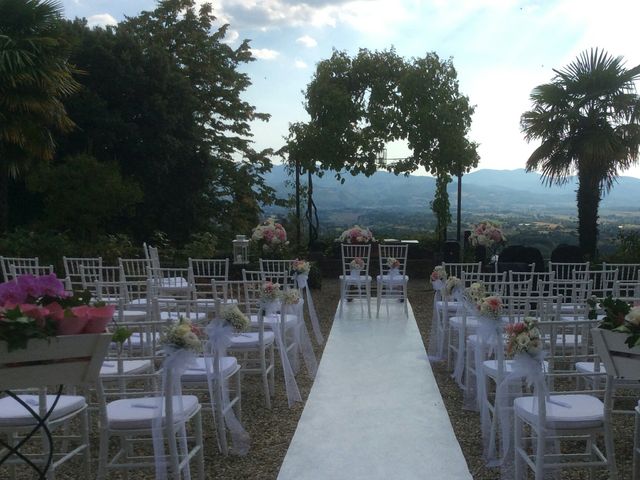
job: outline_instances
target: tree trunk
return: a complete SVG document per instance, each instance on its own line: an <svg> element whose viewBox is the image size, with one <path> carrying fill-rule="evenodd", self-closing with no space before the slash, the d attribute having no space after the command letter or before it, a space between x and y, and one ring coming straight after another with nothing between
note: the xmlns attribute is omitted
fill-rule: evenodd
<svg viewBox="0 0 640 480"><path fill-rule="evenodd" d="M579 184L577 194L579 243L583 252L591 261L596 258L598 233L598 211L601 198L600 184L597 178L589 172L581 169L578 174Z"/></svg>

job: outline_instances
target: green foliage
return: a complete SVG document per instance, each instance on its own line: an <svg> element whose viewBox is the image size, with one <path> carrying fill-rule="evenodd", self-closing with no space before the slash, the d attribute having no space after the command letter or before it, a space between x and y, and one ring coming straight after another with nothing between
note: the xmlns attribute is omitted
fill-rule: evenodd
<svg viewBox="0 0 640 480"><path fill-rule="evenodd" d="M622 231L618 233L616 251L607 260L611 262L624 263L640 263L640 231L630 231L626 232Z"/></svg>
<svg viewBox="0 0 640 480"><path fill-rule="evenodd" d="M636 163L640 144L640 98L635 92L635 81L640 78L640 65L626 70L622 57L613 57L597 49L584 52L568 66L558 71L550 83L540 85L533 90L531 97L533 108L522 115L521 126L527 141L540 139L541 143L527 160L527 171L540 170L549 185L566 183L570 176L577 172L579 184L577 194L579 244L591 259L595 258L598 233L598 211L601 198L612 188L619 173Z"/></svg>
<svg viewBox="0 0 640 480"><path fill-rule="evenodd" d="M26 184L31 190L42 195L45 207L42 222L48 229L67 230L74 238L88 241L95 240L98 234L103 232L107 229L116 227L132 216L134 206L141 201L142 193L136 183L129 179L123 179L117 164L98 162L94 157L87 155L72 156L54 164L44 164L30 174Z"/></svg>
<svg viewBox="0 0 640 480"><path fill-rule="evenodd" d="M433 212L437 220L436 237L440 243L446 241L447 227L451 221L449 197L447 190L447 186L451 181L451 177L446 174L441 174L436 179L436 190L434 200L429 203Z"/></svg>
<svg viewBox="0 0 640 480"><path fill-rule="evenodd" d="M631 308L627 302L617 299L613 299L610 295L604 299L600 301L600 306L604 311L605 315L599 327L610 330L616 329L625 324L625 317L629 312Z"/></svg>
<svg viewBox="0 0 640 480"><path fill-rule="evenodd" d="M139 245L134 245L129 235L121 234L108 234L100 236L90 252L86 252L83 256L102 256L104 264L111 265L116 265L119 258L136 258L140 256L142 250Z"/></svg>
<svg viewBox="0 0 640 480"><path fill-rule="evenodd" d="M60 273L63 272L62 259L62 255L75 256L74 243L71 238L67 234L63 233L48 231L35 231L24 228L17 228L12 231L4 233L0 238L0 250L3 256L20 257L31 257L38 256L40 260L40 265L53 265L56 271Z"/></svg>
<svg viewBox="0 0 640 480"><path fill-rule="evenodd" d="M0 341L7 341L7 348L9 352L20 349L26 349L29 339L45 339L55 335L57 331L57 325L54 320L47 318L40 322L33 318L29 317L23 315L19 307L4 311L2 322L0 322Z"/></svg>
<svg viewBox="0 0 640 480"><path fill-rule="evenodd" d="M216 236L209 232L193 233L188 241L181 250L181 255L184 259L191 258L212 258L216 255L217 240Z"/></svg>
<svg viewBox="0 0 640 480"><path fill-rule="evenodd" d="M53 159L55 144L51 133L69 131L75 126L68 116L61 100L78 90L79 85L73 77L76 70L68 61L69 50L67 42L59 26L62 9L61 3L45 0L2 0L0 4L0 159L0 231L4 231L7 225L8 207L8 175L15 176L30 164Z"/></svg>

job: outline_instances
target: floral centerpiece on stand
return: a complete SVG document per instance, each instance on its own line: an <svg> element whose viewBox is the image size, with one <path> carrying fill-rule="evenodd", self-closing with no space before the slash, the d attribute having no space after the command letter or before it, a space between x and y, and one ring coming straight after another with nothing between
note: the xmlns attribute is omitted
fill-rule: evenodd
<svg viewBox="0 0 640 480"><path fill-rule="evenodd" d="M346 230L339 236L338 241L342 243L353 244L365 244L370 243L376 241L372 233L369 228L358 226L360 225L354 225L354 226Z"/></svg>
<svg viewBox="0 0 640 480"><path fill-rule="evenodd" d="M73 295L65 291L63 283L53 274L40 276L22 275L11 281L0 284L0 340L6 341L9 351L26 347L29 339L46 338L57 335L70 335L84 333L97 333L104 332L106 326L113 318L115 306L108 306L98 302L91 305L91 294L87 291Z"/></svg>
<svg viewBox="0 0 640 480"><path fill-rule="evenodd" d="M472 246L486 249L490 254L490 258L493 259L494 255L498 252L499 248L503 246L507 240L500 227L497 223L487 220L485 220L474 226L469 237L469 240Z"/></svg>
<svg viewBox="0 0 640 480"><path fill-rule="evenodd" d="M275 218L271 217L253 229L251 239L259 246L261 254L282 254L287 248L289 244L286 231L280 223L276 222Z"/></svg>
<svg viewBox="0 0 640 480"><path fill-rule="evenodd" d="M222 320L231 327L232 327L234 331L238 333L246 331L250 326L250 321L246 315L239 309L237 305L231 305L224 308L221 315Z"/></svg>

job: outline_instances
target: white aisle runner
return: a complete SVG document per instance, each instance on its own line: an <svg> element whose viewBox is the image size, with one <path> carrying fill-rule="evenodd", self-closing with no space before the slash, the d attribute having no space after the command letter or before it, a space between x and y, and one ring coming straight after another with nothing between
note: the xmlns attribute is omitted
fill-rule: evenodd
<svg viewBox="0 0 640 480"><path fill-rule="evenodd" d="M361 305L356 301L345 305L344 319L336 317L310 394L279 474L278 480L400 480L423 479L448 480L472 478L454 433L435 380L410 306L407 320L400 302L391 304L389 318L383 305L380 311L380 319L375 319L375 299L372 299L372 319L361 313Z"/></svg>

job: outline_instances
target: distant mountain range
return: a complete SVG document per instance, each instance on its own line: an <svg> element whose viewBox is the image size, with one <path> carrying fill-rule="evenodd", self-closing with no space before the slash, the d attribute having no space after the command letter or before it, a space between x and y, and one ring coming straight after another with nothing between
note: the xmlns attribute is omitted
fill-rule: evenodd
<svg viewBox="0 0 640 480"><path fill-rule="evenodd" d="M521 213L531 212L576 214L576 183L573 177L566 185L547 187L541 181L541 176L536 173L527 173L524 169L502 170L483 169L464 175L462 182L463 208L467 211L494 211ZM314 177L314 200L319 210L363 209L415 211L427 210L435 190L435 179L427 176L397 176L387 172L378 172L371 177L347 175L344 185L337 181L331 173L326 173L322 178ZM640 178L624 177L619 178L611 193L604 198L601 204L601 212L609 210L620 211L640 211ZM282 165L276 165L266 177L266 182L277 191L279 196L284 197L291 193L291 188L287 189L284 181L289 180ZM455 178L449 188L451 204L455 209L457 184Z"/></svg>

